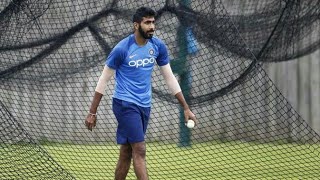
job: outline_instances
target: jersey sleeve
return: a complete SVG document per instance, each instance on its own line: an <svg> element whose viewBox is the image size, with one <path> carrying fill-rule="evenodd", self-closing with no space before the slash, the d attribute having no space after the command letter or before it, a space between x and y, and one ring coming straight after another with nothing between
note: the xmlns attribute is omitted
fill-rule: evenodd
<svg viewBox="0 0 320 180"><path fill-rule="evenodd" d="M115 70L119 68L119 67L122 63L124 60L125 56L125 52L122 48L115 46L117 47L114 47L108 56L105 64L106 65L111 68Z"/></svg>
<svg viewBox="0 0 320 180"><path fill-rule="evenodd" d="M158 46L159 55L158 56L156 59L157 63L159 66L163 66L169 63L169 58L167 48L163 42L161 40Z"/></svg>

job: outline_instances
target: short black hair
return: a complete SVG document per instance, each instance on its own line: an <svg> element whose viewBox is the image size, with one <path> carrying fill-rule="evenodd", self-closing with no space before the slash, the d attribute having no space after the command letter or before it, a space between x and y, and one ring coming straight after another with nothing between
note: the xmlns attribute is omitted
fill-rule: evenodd
<svg viewBox="0 0 320 180"><path fill-rule="evenodd" d="M133 22L135 22L140 23L143 19L143 17L154 17L156 16L156 12L152 9L147 7L141 7L139 8L138 8L133 16Z"/></svg>

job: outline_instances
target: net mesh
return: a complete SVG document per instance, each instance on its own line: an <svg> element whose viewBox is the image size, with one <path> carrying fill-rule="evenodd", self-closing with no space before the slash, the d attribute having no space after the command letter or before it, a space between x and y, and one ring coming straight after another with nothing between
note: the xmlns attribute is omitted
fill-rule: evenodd
<svg viewBox="0 0 320 180"><path fill-rule="evenodd" d="M152 76L153 103L151 116L146 137L147 147L147 166L150 179L237 179L244 178L261 179L265 178L276 179L304 178L313 179L320 177L319 160L319 136L293 108L272 82L262 67L263 62L287 61L306 55L318 49L320 45L319 26L320 0L286 0L282 1L246 0L235 1L227 0L166 0L161 1L87 0L78 1L56 0L1 0L0 5L0 107L0 136L0 179L112 179L120 148L115 143L116 120L111 109L111 102L114 85L114 78L109 83L105 95L99 106L97 127L91 132L85 128L84 123L98 79L103 68L106 57L112 48L119 41L133 32L131 18L137 7L146 6L154 8L157 12L156 35L167 44L171 60L171 65L186 98L199 121L198 126L191 130L185 127L182 110L169 92L157 66L154 70ZM135 179L134 170L130 169L127 179Z"/></svg>

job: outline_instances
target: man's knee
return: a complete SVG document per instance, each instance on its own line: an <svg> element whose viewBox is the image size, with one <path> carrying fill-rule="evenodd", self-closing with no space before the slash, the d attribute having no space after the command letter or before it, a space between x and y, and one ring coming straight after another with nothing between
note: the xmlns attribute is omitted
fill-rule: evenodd
<svg viewBox="0 0 320 180"><path fill-rule="evenodd" d="M144 142L140 142L138 143L133 143L132 145L133 155L136 156L145 157L146 155L146 147Z"/></svg>
<svg viewBox="0 0 320 180"><path fill-rule="evenodd" d="M130 145L131 144L124 144L126 145L121 145L120 150L120 158L124 159L129 160L132 158L132 149Z"/></svg>

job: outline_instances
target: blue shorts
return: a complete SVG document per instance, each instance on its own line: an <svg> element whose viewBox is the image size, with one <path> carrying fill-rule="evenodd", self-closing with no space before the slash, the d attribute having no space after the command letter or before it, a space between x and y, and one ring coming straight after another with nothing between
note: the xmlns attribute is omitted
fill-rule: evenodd
<svg viewBox="0 0 320 180"><path fill-rule="evenodd" d="M124 101L119 99L113 98L113 103L112 105L113 111L118 122L117 132L116 139L117 137L117 142L118 144L122 144L135 143L144 141L144 138L146 131L150 115L150 107L142 107L130 102Z"/></svg>

